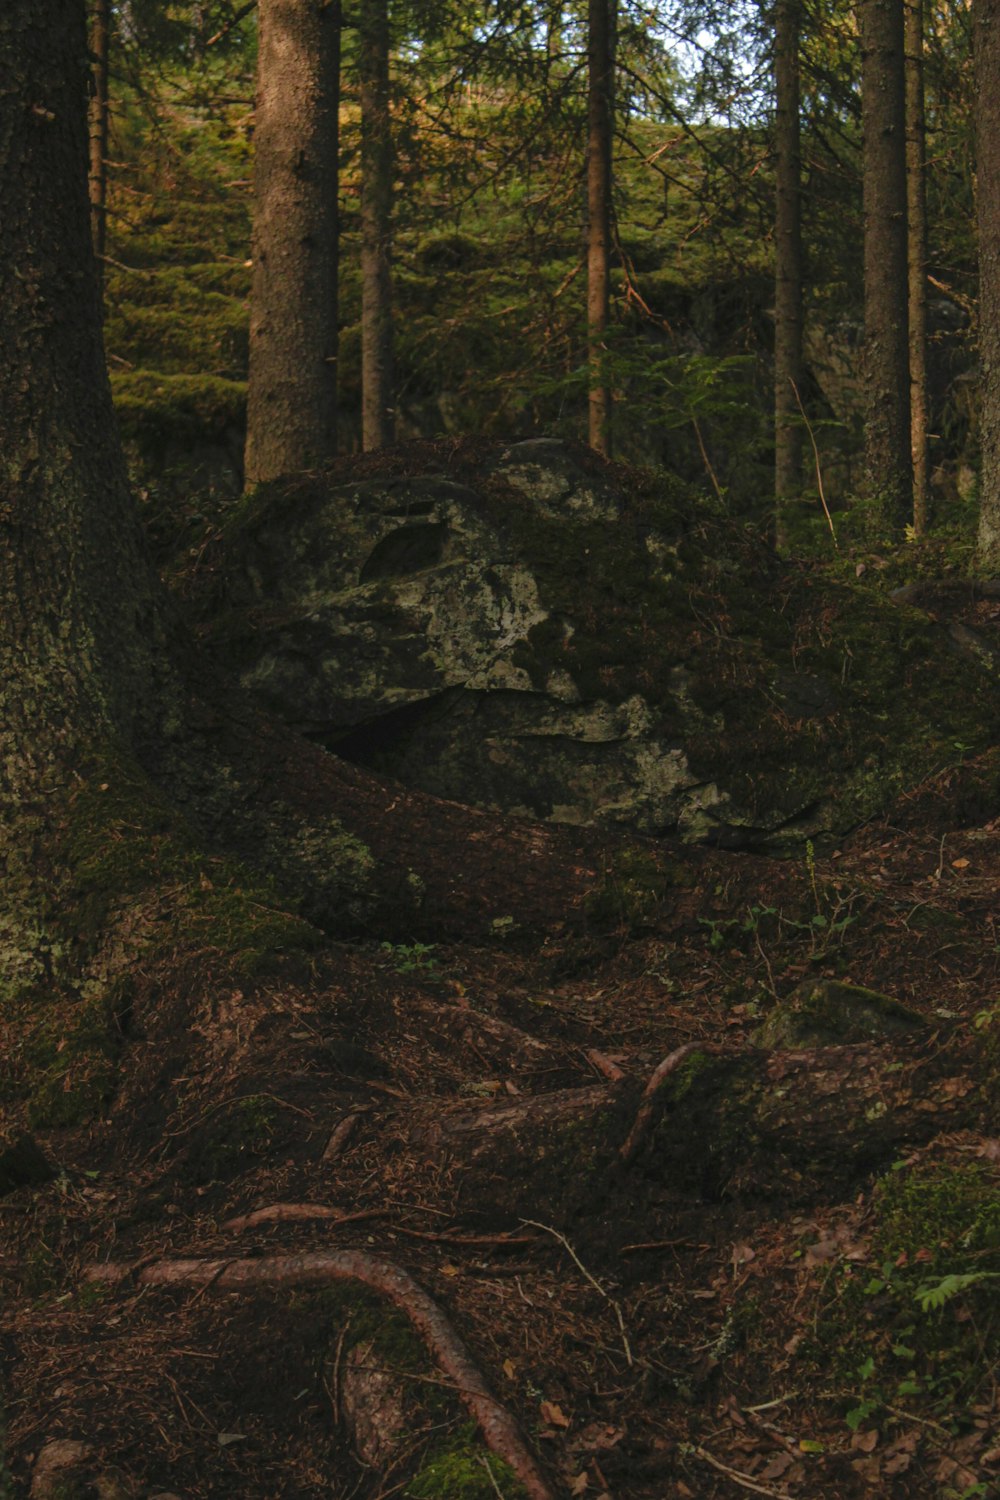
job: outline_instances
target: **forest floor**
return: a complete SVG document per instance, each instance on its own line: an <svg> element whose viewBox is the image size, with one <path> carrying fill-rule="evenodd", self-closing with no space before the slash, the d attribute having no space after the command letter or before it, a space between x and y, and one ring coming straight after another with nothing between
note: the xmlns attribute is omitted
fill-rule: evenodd
<svg viewBox="0 0 1000 1500"><path fill-rule="evenodd" d="M508 1471L484 1458L443 1374L369 1296L281 1282L233 1292L211 1284L144 1285L141 1268L202 1258L216 1263L355 1249L405 1268L448 1314L501 1404L519 1421L554 1495L663 1500L667 1497L968 1497L1000 1494L1000 1406L995 1281L1000 1265L1000 1126L988 1100L962 1129L930 1117L912 1143L853 1159L828 1184L761 1171L748 1139L742 1166L658 1171L655 1131L622 1160L643 1087L662 1059L688 1043L736 1058L754 1054L762 1021L805 981L827 978L883 992L920 1014L921 1053L996 1049L1000 987L1000 821L977 806L978 767L939 774L833 849L797 861L670 847L671 882L637 910L609 874L602 911L585 921L553 904L546 941L529 944L500 910L491 944L338 942L249 977L220 952L160 959L137 977L137 1001L118 1093L100 1123L38 1136L59 1175L0 1199L3 1258L0 1345L5 1363L10 1487L39 1500L234 1497L516 1496ZM577 1104L562 1133L532 1126L532 1106L559 1098ZM602 1111L607 1152L573 1122ZM135 1272L114 1285L91 1276L106 1261ZM694 1125L687 1150L694 1165L713 1152Z"/></svg>

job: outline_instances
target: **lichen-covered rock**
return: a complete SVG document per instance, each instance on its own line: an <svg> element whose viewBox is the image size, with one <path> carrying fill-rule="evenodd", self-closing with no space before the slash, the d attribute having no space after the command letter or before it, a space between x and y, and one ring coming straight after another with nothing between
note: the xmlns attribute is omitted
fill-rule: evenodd
<svg viewBox="0 0 1000 1500"><path fill-rule="evenodd" d="M999 722L992 689L979 663L959 660L941 628L914 612L781 562L761 537L726 519L667 475L636 475L560 442L537 440L512 445L428 444L286 480L251 495L231 527L209 634L258 702L341 754L441 797L564 822L613 824L732 847L796 848L807 838L842 830L886 805L897 790L988 740Z"/></svg>
<svg viewBox="0 0 1000 1500"><path fill-rule="evenodd" d="M842 1045L889 1039L919 1032L927 1025L920 1016L895 998L870 989L831 979L805 981L776 1007L756 1035L757 1044L763 1048L792 1050L817 1046Z"/></svg>

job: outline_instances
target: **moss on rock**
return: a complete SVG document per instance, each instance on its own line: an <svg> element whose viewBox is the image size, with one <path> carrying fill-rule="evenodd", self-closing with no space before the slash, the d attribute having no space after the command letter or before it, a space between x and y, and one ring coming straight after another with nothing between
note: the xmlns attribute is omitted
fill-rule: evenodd
<svg viewBox="0 0 1000 1500"><path fill-rule="evenodd" d="M840 1045L901 1036L923 1029L925 1024L919 1015L900 1001L876 991L831 979L804 982L776 1007L755 1036L757 1045L768 1048L806 1048L811 1046Z"/></svg>

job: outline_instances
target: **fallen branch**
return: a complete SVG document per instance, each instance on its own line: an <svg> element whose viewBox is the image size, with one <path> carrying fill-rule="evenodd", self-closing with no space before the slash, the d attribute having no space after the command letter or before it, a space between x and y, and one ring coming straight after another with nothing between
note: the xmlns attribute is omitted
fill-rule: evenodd
<svg viewBox="0 0 1000 1500"><path fill-rule="evenodd" d="M618 1152L623 1165L629 1165L648 1134L655 1110L655 1102L658 1091L669 1077L692 1052L701 1048L702 1044L689 1042L676 1049L661 1061L650 1077L645 1088L630 1133Z"/></svg>
<svg viewBox="0 0 1000 1500"><path fill-rule="evenodd" d="M336 1126L330 1137L321 1159L325 1163L331 1161L341 1152L354 1132L361 1118L361 1112L355 1112L345 1116Z"/></svg>
<svg viewBox="0 0 1000 1500"><path fill-rule="evenodd" d="M612 1084L620 1082L627 1076L621 1068L603 1053L597 1049L591 1048L585 1054L586 1060Z"/></svg>
<svg viewBox="0 0 1000 1500"><path fill-rule="evenodd" d="M401 1225L395 1225L391 1232L426 1241L439 1242L468 1247L521 1247L539 1244L537 1236L531 1235L502 1234L492 1235L467 1235L443 1232L431 1232L415 1230Z"/></svg>
<svg viewBox="0 0 1000 1500"><path fill-rule="evenodd" d="M332 1206L306 1203L276 1203L233 1218L224 1222L221 1227L228 1232L235 1232L254 1227L262 1223L281 1222L324 1221L336 1225L350 1223L391 1214L391 1209L372 1209L346 1213Z"/></svg>
<svg viewBox="0 0 1000 1500"><path fill-rule="evenodd" d="M84 1279L109 1285L134 1281L141 1285L196 1286L239 1293L259 1288L319 1287L342 1281L357 1281L385 1296L408 1317L443 1373L452 1381L461 1400L478 1425L490 1450L510 1466L531 1500L556 1500L511 1413L493 1396L472 1357L438 1305L404 1269L360 1250L348 1250L235 1260L193 1259L155 1262L138 1269L126 1263L107 1263L90 1268Z"/></svg>

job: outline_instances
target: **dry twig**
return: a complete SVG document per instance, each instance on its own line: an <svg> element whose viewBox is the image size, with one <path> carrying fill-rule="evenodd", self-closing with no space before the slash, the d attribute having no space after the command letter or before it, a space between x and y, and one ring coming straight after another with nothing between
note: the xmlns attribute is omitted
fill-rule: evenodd
<svg viewBox="0 0 1000 1500"><path fill-rule="evenodd" d="M560 1242L591 1286L608 1302L615 1312L622 1339L624 1351L629 1368L633 1366L633 1358L620 1306L583 1264L570 1242L561 1232L550 1226L538 1221L523 1219L522 1223L539 1229L549 1234Z"/></svg>

